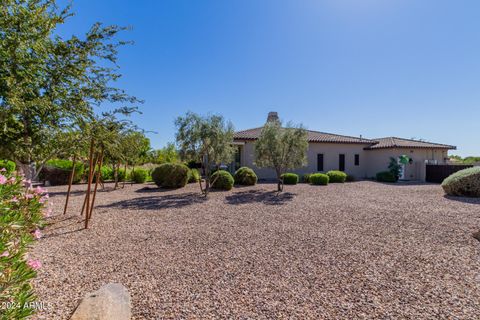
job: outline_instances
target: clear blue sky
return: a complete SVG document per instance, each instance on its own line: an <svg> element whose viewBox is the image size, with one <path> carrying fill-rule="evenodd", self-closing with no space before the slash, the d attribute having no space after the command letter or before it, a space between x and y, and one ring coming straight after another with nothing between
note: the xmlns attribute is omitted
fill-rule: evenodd
<svg viewBox="0 0 480 320"><path fill-rule="evenodd" d="M308 129L371 138L387 136L413 137L459 146L452 154L480 155L480 1L404 0L289 0L251 0L185 1L77 0L72 4L76 14L60 30L62 34L82 34L96 21L133 27L132 31L123 33L122 39L135 41L135 45L122 48L120 59L122 78L118 85L147 102L142 107L143 114L134 117L134 121L145 129L159 132L150 136L153 147L158 148L173 140L175 134L174 119L189 110L201 113L220 113L233 122L237 130L262 126L269 111L278 111L282 120L303 123Z"/></svg>

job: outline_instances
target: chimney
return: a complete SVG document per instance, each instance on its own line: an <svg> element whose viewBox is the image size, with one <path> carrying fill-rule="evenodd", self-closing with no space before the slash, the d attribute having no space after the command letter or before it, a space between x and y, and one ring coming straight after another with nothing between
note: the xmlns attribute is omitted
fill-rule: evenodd
<svg viewBox="0 0 480 320"><path fill-rule="evenodd" d="M276 112L270 112L268 113L267 122L274 122L279 121L278 113Z"/></svg>

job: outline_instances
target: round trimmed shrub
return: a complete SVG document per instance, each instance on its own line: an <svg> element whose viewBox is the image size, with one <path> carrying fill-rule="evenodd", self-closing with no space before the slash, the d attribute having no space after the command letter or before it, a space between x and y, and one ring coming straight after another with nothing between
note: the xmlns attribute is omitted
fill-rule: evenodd
<svg viewBox="0 0 480 320"><path fill-rule="evenodd" d="M474 167L462 170L461 170L451 175L445 179L441 185L444 190L446 194L454 196L480 197L480 167Z"/></svg>
<svg viewBox="0 0 480 320"><path fill-rule="evenodd" d="M345 182L347 178L347 174L341 171L335 170L330 170L332 171L328 171L327 174L329 178L329 182L332 183L343 183Z"/></svg>
<svg viewBox="0 0 480 320"><path fill-rule="evenodd" d="M234 179L231 174L227 171L223 170L218 170L211 175L211 179L209 179L213 182L212 187L212 188L216 189L227 190L231 190L233 187L234 183Z"/></svg>
<svg viewBox="0 0 480 320"><path fill-rule="evenodd" d="M376 180L380 182L397 182L396 176L391 172L389 171L383 171L376 174Z"/></svg>
<svg viewBox="0 0 480 320"><path fill-rule="evenodd" d="M302 176L302 180L300 180L304 183L310 183L310 178L312 174L305 174Z"/></svg>
<svg viewBox="0 0 480 320"><path fill-rule="evenodd" d="M15 162L8 160L0 160L0 169L2 168L6 169L7 174L8 173L12 173L16 169L16 165Z"/></svg>
<svg viewBox="0 0 480 320"><path fill-rule="evenodd" d="M295 185L297 184L299 180L299 176L297 174L291 173L285 173L281 175L282 180L283 178L283 183L286 185Z"/></svg>
<svg viewBox="0 0 480 320"><path fill-rule="evenodd" d="M327 185L329 182L330 177L326 174L319 173L315 173L310 175L310 179L309 180L312 185Z"/></svg>
<svg viewBox="0 0 480 320"><path fill-rule="evenodd" d="M198 169L192 168L189 169L188 179L188 183L194 183L200 181L201 178Z"/></svg>
<svg viewBox="0 0 480 320"><path fill-rule="evenodd" d="M136 183L144 183L147 179L148 175L148 171L144 169L138 168L131 172L130 176L132 181L133 180Z"/></svg>
<svg viewBox="0 0 480 320"><path fill-rule="evenodd" d="M256 184L258 179L256 174L255 173L251 168L245 167L240 167L235 173L234 178L235 184L242 185L254 185Z"/></svg>
<svg viewBox="0 0 480 320"><path fill-rule="evenodd" d="M158 186L168 188L179 188L183 187L187 184L188 180L188 176L189 168L182 164L165 163L156 168L152 172L152 179Z"/></svg>

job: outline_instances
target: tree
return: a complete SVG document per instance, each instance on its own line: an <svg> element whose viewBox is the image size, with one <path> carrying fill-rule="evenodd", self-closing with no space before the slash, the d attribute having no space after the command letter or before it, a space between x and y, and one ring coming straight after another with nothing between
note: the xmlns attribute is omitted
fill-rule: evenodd
<svg viewBox="0 0 480 320"><path fill-rule="evenodd" d="M212 169L219 169L220 165L228 163L233 160L235 149L232 143L234 131L233 126L230 122L226 122L222 116L218 115L211 115L203 117L189 111L184 117L178 117L175 122L177 129L176 140L180 150L181 157L185 160L193 160L202 163L202 168L205 174L205 186L203 189L201 179L199 183L201 191L207 196L210 188L214 181L211 181L211 177Z"/></svg>
<svg viewBox="0 0 480 320"><path fill-rule="evenodd" d="M283 129L280 121L269 121L264 126L258 139L255 144L255 165L259 167L272 168L275 170L277 178L277 189L279 192L283 191L283 182L282 175L289 169L294 169L306 165L307 161L306 154L308 147L307 132L301 125L296 127L289 124Z"/></svg>
<svg viewBox="0 0 480 320"><path fill-rule="evenodd" d="M98 23L94 24L83 39L73 36L68 39L64 39L55 33L56 28L72 15L69 8L59 11L54 0L4 0L0 9L0 106L0 128L1 154L15 161L28 178L35 178L43 164L58 153L64 144L58 143L58 135L73 128L79 129L83 124L92 120L94 113L93 106L99 106L106 101L114 103L135 103L140 101L119 89L111 87L111 83L119 78L117 59L118 47L127 43L113 40L123 28L116 26L103 26Z"/></svg>
<svg viewBox="0 0 480 320"><path fill-rule="evenodd" d="M172 143L166 143L168 144L164 147L160 149L151 151L149 155L150 160L151 162L156 164L171 163L176 162L179 160L179 156L174 144Z"/></svg>

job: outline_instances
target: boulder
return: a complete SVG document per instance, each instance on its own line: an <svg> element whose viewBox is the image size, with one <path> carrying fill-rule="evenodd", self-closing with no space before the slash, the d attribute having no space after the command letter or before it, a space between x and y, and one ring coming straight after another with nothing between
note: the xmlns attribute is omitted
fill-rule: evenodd
<svg viewBox="0 0 480 320"><path fill-rule="evenodd" d="M79 304L71 318L71 320L129 320L131 317L131 305L130 296L126 288L120 284L111 283L101 287L100 289L85 296Z"/></svg>

